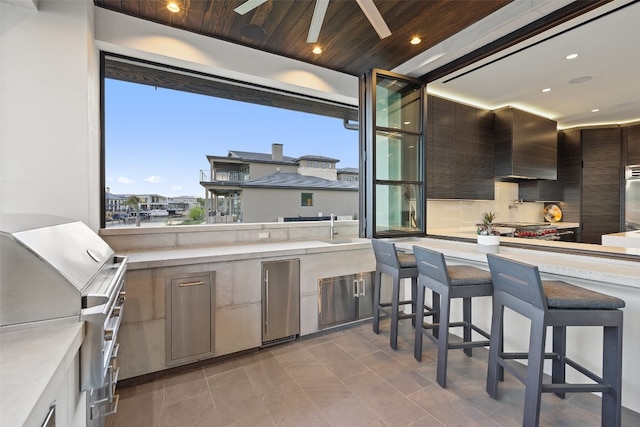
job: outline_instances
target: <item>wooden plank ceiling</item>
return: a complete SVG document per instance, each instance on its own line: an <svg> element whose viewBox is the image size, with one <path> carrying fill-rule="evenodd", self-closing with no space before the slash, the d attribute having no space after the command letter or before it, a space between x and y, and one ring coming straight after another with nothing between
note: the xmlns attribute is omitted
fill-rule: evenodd
<svg viewBox="0 0 640 427"><path fill-rule="evenodd" d="M93 0L97 6L147 20L239 44L357 76L364 74L371 68L392 69L434 45L442 41L511 2L510 0L374 0L392 35L384 39L380 38L358 5L354 0L330 0L317 44L306 43L309 27L316 2L312 0L270 0L242 16L233 10L246 0L175 0L181 7L180 13L172 13L166 7L169 0ZM257 39L251 39L242 35L241 30L251 23L264 29L264 37ZM320 55L313 54L311 50L317 45L324 49ZM418 46L408 43L414 37L419 37L422 41Z"/></svg>

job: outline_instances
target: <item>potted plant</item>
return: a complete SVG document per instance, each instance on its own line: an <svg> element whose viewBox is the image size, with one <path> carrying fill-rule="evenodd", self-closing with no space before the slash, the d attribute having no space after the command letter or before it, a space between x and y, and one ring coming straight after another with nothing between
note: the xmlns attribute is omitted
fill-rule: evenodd
<svg viewBox="0 0 640 427"><path fill-rule="evenodd" d="M492 211L484 211L481 216L482 222L478 225L477 234L477 238L478 244L487 245L499 245L499 239L500 233L495 227L493 223L497 216L497 213Z"/></svg>

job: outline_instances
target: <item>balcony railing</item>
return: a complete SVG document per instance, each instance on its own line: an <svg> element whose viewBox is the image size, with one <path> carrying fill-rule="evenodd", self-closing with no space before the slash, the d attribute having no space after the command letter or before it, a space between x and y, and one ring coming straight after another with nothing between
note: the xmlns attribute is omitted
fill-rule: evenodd
<svg viewBox="0 0 640 427"><path fill-rule="evenodd" d="M250 175L242 172L232 171L214 171L214 175L212 180L209 180L209 176L207 171L201 170L200 173L200 182L209 182L213 181L222 182L233 182L235 183L248 181L250 179Z"/></svg>

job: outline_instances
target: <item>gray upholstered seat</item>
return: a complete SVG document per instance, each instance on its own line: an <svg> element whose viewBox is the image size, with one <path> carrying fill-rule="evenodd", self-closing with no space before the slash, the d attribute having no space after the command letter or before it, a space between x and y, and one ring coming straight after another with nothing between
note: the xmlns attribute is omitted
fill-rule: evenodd
<svg viewBox="0 0 640 427"><path fill-rule="evenodd" d="M415 256L412 254L405 253L398 251L397 255L400 267L403 268L416 268L416 263Z"/></svg>
<svg viewBox="0 0 640 427"><path fill-rule="evenodd" d="M548 308L553 309L617 309L625 307L625 303L622 299L593 291L561 281L542 281L542 285Z"/></svg>
<svg viewBox="0 0 640 427"><path fill-rule="evenodd" d="M483 284L492 284L491 272L471 266L463 265L453 265L447 267L451 286Z"/></svg>

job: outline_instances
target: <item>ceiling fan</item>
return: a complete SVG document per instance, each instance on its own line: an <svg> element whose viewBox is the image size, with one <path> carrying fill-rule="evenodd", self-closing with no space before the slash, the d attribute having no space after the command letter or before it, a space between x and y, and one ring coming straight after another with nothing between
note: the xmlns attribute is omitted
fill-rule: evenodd
<svg viewBox="0 0 640 427"><path fill-rule="evenodd" d="M355 0L381 39L386 38L392 34L379 11L372 0ZM316 0L314 11L311 22L307 39L307 43L316 43L318 39L320 31L327 9L330 0ZM233 10L242 15L243 15L266 2L268 0L248 0Z"/></svg>

